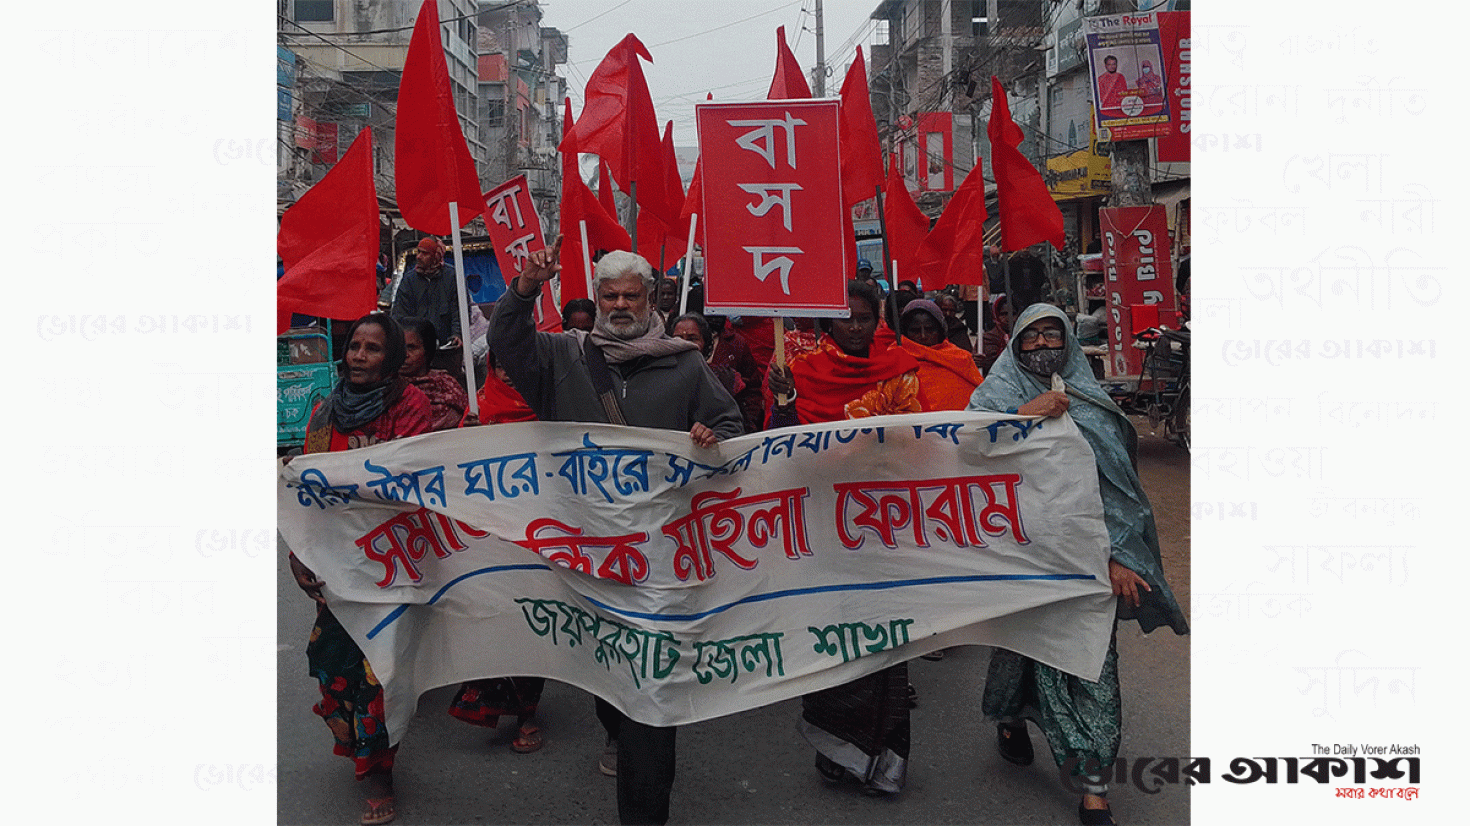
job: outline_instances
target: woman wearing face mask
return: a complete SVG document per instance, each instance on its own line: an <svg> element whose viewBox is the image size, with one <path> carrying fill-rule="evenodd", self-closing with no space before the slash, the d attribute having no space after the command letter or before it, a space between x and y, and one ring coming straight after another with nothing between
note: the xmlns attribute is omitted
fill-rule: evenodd
<svg viewBox="0 0 1470 826"><path fill-rule="evenodd" d="M383 704L383 691L362 651L327 606L321 590L325 584L292 554L289 561L298 586L320 606L307 650L309 673L318 679L322 699L312 710L324 719L335 739L334 753L352 759L365 796L361 824L384 824L395 818L392 770L398 744L389 743ZM430 403L427 397L398 373L407 356L403 331L387 314L373 313L356 320L348 329L348 342L342 365L343 376L328 399L315 408L308 423L305 453L340 451L430 432Z"/></svg>
<svg viewBox="0 0 1470 826"><path fill-rule="evenodd" d="M1062 311L1050 304L1032 304L1015 321L1015 334L969 402L969 408L1053 417L1069 413L1095 454L1104 515L1111 546L1108 569L1117 604L1117 619L1136 620L1145 633L1166 625L1180 635L1189 632L1185 618L1164 577L1153 513L1134 466L1138 435L1129 420L1098 385ZM1113 824L1104 777L1117 758L1122 723L1115 633L1110 643L1098 682L1083 680L1004 649L994 648L982 704L986 717L997 721L1000 754L1010 762L1025 766L1034 758L1025 721L1032 720L1046 737L1058 767L1073 759L1083 792L1078 814L1082 824ZM1065 391L1051 390L1054 374L1065 382ZM1089 762L1100 769L1101 776L1082 772Z"/></svg>

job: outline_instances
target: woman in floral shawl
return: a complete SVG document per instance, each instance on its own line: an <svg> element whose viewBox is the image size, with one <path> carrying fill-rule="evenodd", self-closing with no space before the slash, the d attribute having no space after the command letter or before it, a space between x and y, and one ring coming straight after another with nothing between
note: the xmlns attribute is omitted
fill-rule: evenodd
<svg viewBox="0 0 1470 826"><path fill-rule="evenodd" d="M836 421L879 415L920 412L916 360L899 347L880 347L874 343L881 302L873 286L852 280L848 285L850 318L824 322L825 335L818 350L793 359L788 370L771 365L767 380L772 393L796 398L773 411L772 426ZM833 783L851 778L861 783L867 795L893 794L901 790L905 782L910 730L907 663L901 663L856 680L804 696L801 731L817 752L815 765L822 776Z"/></svg>
<svg viewBox="0 0 1470 826"><path fill-rule="evenodd" d="M1129 420L1097 383L1063 312L1050 304L1033 304L1020 315L1013 327L1016 332L970 400L969 409L1052 416L1069 413L1095 454L1104 518L1111 542L1109 572L1117 602L1117 620L1137 620L1144 633L1166 625L1180 635L1189 632L1185 617L1165 580L1152 510L1135 468L1137 433ZM1084 792L1078 808L1082 824L1113 824L1102 778L1115 761L1121 737L1121 712L1115 632L1111 640L1098 682L1084 680L1000 648L993 652L982 705L985 715L998 722L998 746L1003 758L1023 766L1034 758L1024 720L1032 720L1047 737L1057 766L1072 758ZM1054 374L1065 383L1065 391L1051 390Z"/></svg>

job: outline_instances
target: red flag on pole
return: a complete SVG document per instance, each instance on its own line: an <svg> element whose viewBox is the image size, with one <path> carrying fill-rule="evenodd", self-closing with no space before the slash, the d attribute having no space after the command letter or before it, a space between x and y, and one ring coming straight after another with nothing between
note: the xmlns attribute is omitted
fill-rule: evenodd
<svg viewBox="0 0 1470 826"><path fill-rule="evenodd" d="M608 215L612 216L616 219L618 213L614 193L614 188L611 182L609 171L606 163L599 158L598 168L599 174L597 197L599 202ZM573 123L569 116L567 123Z"/></svg>
<svg viewBox="0 0 1470 826"><path fill-rule="evenodd" d="M640 190L651 188L662 195L662 161L656 117L639 59L653 62L645 46L631 33L610 50L589 78L585 91L583 111L560 147L563 151L575 146L576 151L597 154L607 164L624 191L631 191L631 182L640 181ZM643 204L653 203L639 198Z"/></svg>
<svg viewBox="0 0 1470 826"><path fill-rule="evenodd" d="M415 229L437 235L451 235L448 203L457 202L461 227L483 211L482 194L474 164L467 147L456 111L439 32L440 24L436 0L424 0L410 42L398 93L394 143L395 195L405 222Z"/></svg>
<svg viewBox="0 0 1470 826"><path fill-rule="evenodd" d="M1041 175L1018 149L1024 134L1011 118L1005 92L998 78L992 75L992 109L987 131L992 147L992 165L997 187L998 210L1001 227L1001 246L1004 251L1015 251L1046 240L1059 250L1065 245L1063 216L1049 192Z"/></svg>
<svg viewBox="0 0 1470 826"><path fill-rule="evenodd" d="M682 182L678 170L672 135L672 121L667 121L661 144L661 152L664 164L664 174L662 179L663 193L660 211L651 207L639 213L639 253L657 267L664 266L683 255L687 239L687 229L681 229L677 223L685 198Z"/></svg>
<svg viewBox="0 0 1470 826"><path fill-rule="evenodd" d="M884 211L884 224L888 239L888 250L892 259L898 263L898 278L918 281L922 273L917 264L916 253L929 231L930 220L916 205L899 170L897 153L890 156L890 168L885 186Z"/></svg>
<svg viewBox="0 0 1470 826"><path fill-rule="evenodd" d="M934 284L985 284L983 224L988 215L985 205L984 183L981 163L979 158L915 253L914 267L929 281L932 274Z"/></svg>
<svg viewBox="0 0 1470 826"><path fill-rule="evenodd" d="M341 159L282 216L278 233L278 252L286 272L278 281L278 333L288 328L292 312L338 319L355 319L374 310L376 303L375 265L379 249L379 213L373 178L373 154L370 128L364 128Z"/></svg>
<svg viewBox="0 0 1470 826"><path fill-rule="evenodd" d="M580 222L586 221L588 240L587 259L598 249L615 250L630 250L632 245L628 234L618 223L615 217L607 212L581 178L577 163L577 152L574 145L570 150L563 150L563 170L560 212L560 224L563 241L561 252L562 271L561 280L563 302L576 298L587 298L589 274L585 271ZM564 138L572 127L571 106L569 98L565 103Z"/></svg>
<svg viewBox="0 0 1470 826"><path fill-rule="evenodd" d="M797 60L786 44L783 26L777 28L777 64L772 83L768 92L767 100L812 98L811 91Z"/></svg>
<svg viewBox="0 0 1470 826"><path fill-rule="evenodd" d="M874 197L876 189L884 184L884 176L879 138L869 96L869 90L862 50L858 46L856 59L847 71L841 90L841 115L839 130L844 201L849 206Z"/></svg>

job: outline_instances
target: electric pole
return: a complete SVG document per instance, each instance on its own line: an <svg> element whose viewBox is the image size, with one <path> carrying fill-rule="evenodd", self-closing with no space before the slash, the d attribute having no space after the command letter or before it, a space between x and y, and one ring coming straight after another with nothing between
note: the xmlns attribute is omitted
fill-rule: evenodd
<svg viewBox="0 0 1470 826"><path fill-rule="evenodd" d="M814 97L820 98L825 96L825 83L826 69L824 49L823 18L822 0L815 0L815 22L816 56L817 64L814 70Z"/></svg>

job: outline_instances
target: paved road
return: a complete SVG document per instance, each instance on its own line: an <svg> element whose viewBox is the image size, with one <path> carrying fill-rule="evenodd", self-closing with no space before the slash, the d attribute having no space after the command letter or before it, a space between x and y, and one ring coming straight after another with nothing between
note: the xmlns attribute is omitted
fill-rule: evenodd
<svg viewBox="0 0 1470 826"><path fill-rule="evenodd" d="M813 753L795 730L800 704L795 700L681 729L671 823L856 824L1075 824L1076 798L1065 791L1033 726L1038 762L1027 768L1014 767L996 755L994 730L978 711L990 649L964 646L938 662L914 660L909 670L920 699L913 716L911 763L906 791L891 799L867 798L852 786L825 786L813 769ZM549 681L538 716L548 744L536 754L518 755L508 748L514 729L486 730L458 722L444 713L455 689L446 687L423 695L410 732L401 746L395 776L402 824L617 824L614 780L598 773L596 765L603 738L590 695L564 684ZM309 709L317 696L314 682L306 676L304 648L314 609L292 582L282 554L279 577L278 760L279 823L284 824L355 824L361 803L348 760L331 755L329 733ZM1162 629L1145 638L1131 622L1118 629L1124 706L1123 757L1190 755L1189 640ZM1187 613L1189 609L1189 460L1186 452L1149 435L1147 423L1136 419L1140 432L1140 471L1157 513L1169 579ZM1132 787L1115 788L1109 797L1120 823L1177 824L1189 822L1189 799L1184 787L1168 786L1149 796Z"/></svg>

